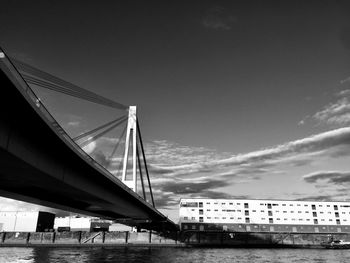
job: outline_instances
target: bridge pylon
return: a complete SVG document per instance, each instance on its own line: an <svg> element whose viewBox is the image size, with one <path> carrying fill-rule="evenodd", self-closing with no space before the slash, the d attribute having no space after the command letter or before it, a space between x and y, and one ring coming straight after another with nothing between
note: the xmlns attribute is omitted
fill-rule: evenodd
<svg viewBox="0 0 350 263"><path fill-rule="evenodd" d="M141 133L137 117L137 113L136 106L130 106L126 133L125 147L123 163L122 182L136 193L137 193L137 177L138 173L139 173L142 190L143 197L145 201L147 201L144 181L143 180L143 172L145 172L148 183L150 196L153 208L155 206L150 179L147 165L145 153L143 145ZM131 154L132 175L131 178L127 178L129 162L130 151L132 151Z"/></svg>
<svg viewBox="0 0 350 263"><path fill-rule="evenodd" d="M127 126L125 146L124 156L123 163L122 182L130 188L135 192L137 192L137 156L137 123L136 106L130 106L129 109L129 114ZM131 149L132 156L131 160L132 166L132 179L127 178L127 169L129 161L129 153Z"/></svg>

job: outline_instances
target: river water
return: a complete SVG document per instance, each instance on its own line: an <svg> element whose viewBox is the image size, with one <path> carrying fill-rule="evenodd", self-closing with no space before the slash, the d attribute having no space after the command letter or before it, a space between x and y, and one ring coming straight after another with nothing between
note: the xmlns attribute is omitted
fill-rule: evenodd
<svg viewBox="0 0 350 263"><path fill-rule="evenodd" d="M0 248L0 263L35 263L48 262L52 263L111 262L126 262L179 263L201 263L252 262L256 263L261 262L298 262L302 263L311 262L338 262L350 263L350 250L303 249L231 249L227 248L217 249L199 248L201 249L187 248L142 248L138 247L128 248L103 248L99 247L91 248L45 248L41 247L35 248L3 248Z"/></svg>

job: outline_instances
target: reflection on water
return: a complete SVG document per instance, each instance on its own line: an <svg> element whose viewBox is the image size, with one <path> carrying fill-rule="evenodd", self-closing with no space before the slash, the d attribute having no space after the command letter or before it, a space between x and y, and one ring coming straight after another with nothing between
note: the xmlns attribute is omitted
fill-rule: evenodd
<svg viewBox="0 0 350 263"><path fill-rule="evenodd" d="M350 262L350 250L344 250L308 249L230 249L226 248L220 249L214 249L202 248L198 249L188 248L111 248L47 248L39 247L37 248L0 248L0 263L12 263L16 262L25 263L54 263L109 262L156 262L182 263L188 262L199 263L206 262L210 263L227 262L298 262L302 263L307 262L342 262L346 263Z"/></svg>

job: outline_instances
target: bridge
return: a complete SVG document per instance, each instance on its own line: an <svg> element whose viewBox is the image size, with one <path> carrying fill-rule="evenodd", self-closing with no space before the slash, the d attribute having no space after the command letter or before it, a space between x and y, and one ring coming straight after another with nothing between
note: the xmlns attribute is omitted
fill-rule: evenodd
<svg viewBox="0 0 350 263"><path fill-rule="evenodd" d="M154 202L141 135L136 113L136 107L128 107L114 101L105 98L22 62L8 57L4 51L0 48L0 80L2 92L2 99L0 106L0 195L5 197L82 214L110 219L143 228L160 231L169 231L177 229L177 225L156 209ZM72 139L53 117L33 91L33 85L61 92L67 95L121 110L127 114L73 138ZM120 165L122 172L121 180L96 161L82 149L82 148L114 128L123 123L127 125L122 134L124 137L124 155L120 160ZM120 145L120 138L114 149L112 155ZM141 183L141 195L138 188Z"/></svg>

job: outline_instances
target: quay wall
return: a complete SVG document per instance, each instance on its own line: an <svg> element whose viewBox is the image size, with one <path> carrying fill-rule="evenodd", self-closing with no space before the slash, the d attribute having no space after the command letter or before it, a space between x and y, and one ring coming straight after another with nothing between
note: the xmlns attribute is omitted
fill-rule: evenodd
<svg viewBox="0 0 350 263"><path fill-rule="evenodd" d="M264 233L260 232L228 232L220 231L214 232L206 231L183 231L181 234L181 241L187 245L185 246L202 247L260 247L303 248L321 248L323 244L330 242L332 240L341 240L350 242L350 233L300 233L284 232L274 233L268 232Z"/></svg>
<svg viewBox="0 0 350 263"><path fill-rule="evenodd" d="M86 232L82 231L68 232L0 232L0 247L11 246L184 246L184 243L176 238L180 235L168 234L166 235L153 232L127 232L129 231L121 232Z"/></svg>
<svg viewBox="0 0 350 263"><path fill-rule="evenodd" d="M74 232L0 232L0 247L3 246L152 246L193 247L270 247L293 248L320 248L325 243L329 242L331 239L338 240L350 241L350 233L298 233L284 232L274 233L268 232L264 233L260 232L227 232L223 231L219 232L201 231L186 231L171 233L167 233L167 235L151 232L91 232L78 231Z"/></svg>

